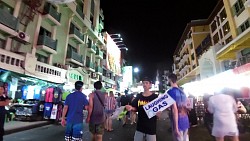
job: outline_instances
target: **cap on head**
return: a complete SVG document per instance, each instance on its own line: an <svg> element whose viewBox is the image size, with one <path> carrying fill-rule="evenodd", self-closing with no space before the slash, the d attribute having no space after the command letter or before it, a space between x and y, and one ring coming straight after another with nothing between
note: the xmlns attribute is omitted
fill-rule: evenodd
<svg viewBox="0 0 250 141"><path fill-rule="evenodd" d="M141 80L143 81L147 81L151 83L152 83L152 81L149 77L145 77Z"/></svg>

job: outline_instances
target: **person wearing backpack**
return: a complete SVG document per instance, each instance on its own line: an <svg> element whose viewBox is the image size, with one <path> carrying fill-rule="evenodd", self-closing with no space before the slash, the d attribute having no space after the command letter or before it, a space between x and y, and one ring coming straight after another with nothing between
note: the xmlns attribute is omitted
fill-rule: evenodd
<svg viewBox="0 0 250 141"><path fill-rule="evenodd" d="M175 103L171 106L170 117L172 128L173 141L189 141L189 139L188 130L190 126L189 124L188 111L186 107L186 102L187 98L185 94L182 89L178 88L177 81L177 76L174 74L170 74L168 77L168 82L169 82L171 87L168 91L168 93L175 101Z"/></svg>

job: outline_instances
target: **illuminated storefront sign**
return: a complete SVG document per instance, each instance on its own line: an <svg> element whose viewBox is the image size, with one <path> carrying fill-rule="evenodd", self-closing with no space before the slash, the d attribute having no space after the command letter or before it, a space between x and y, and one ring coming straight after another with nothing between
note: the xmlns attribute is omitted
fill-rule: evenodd
<svg viewBox="0 0 250 141"><path fill-rule="evenodd" d="M106 43L107 50L106 63L107 63L106 65L107 69L111 70L113 72L118 75L122 74L121 73L121 65L120 61L121 57L121 52L117 45L116 44L110 36L109 34L105 34L107 35L105 36L107 44Z"/></svg>

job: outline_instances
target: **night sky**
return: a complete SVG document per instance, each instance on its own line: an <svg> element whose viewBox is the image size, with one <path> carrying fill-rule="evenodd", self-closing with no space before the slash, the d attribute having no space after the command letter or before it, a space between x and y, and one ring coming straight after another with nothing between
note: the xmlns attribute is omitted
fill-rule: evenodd
<svg viewBox="0 0 250 141"><path fill-rule="evenodd" d="M170 71L173 60L172 56L180 38L186 26L186 24L192 20L202 19L206 19L210 14L215 6L218 0L148 0L101 0L101 7L103 10L105 19L104 20L104 25L105 29L109 34L120 33L128 49L128 60L131 65L139 67L140 71L139 75L142 76L155 77L156 71L156 65L160 62L165 63Z"/></svg>

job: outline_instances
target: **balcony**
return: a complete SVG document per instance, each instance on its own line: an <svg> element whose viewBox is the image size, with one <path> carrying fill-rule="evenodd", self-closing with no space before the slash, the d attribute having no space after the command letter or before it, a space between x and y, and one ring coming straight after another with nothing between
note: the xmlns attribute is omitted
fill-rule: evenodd
<svg viewBox="0 0 250 141"><path fill-rule="evenodd" d="M96 53L96 45L89 45L88 48L88 52L92 53Z"/></svg>
<svg viewBox="0 0 250 141"><path fill-rule="evenodd" d="M14 53L0 48L0 65L2 69L8 70L22 74L24 74L25 70L24 71L25 56L23 56L19 54Z"/></svg>
<svg viewBox="0 0 250 141"><path fill-rule="evenodd" d="M61 25L60 22L61 17L61 13L58 13L56 9L49 3L46 3L44 8L43 15L44 13L43 17L48 19L48 21L51 25L55 25L59 26Z"/></svg>
<svg viewBox="0 0 250 141"><path fill-rule="evenodd" d="M9 34L14 35L15 35L17 30L18 30L19 26L19 22L18 19L11 14L9 12L2 9L0 9L1 16L0 17L0 30L1 30Z"/></svg>
<svg viewBox="0 0 250 141"><path fill-rule="evenodd" d="M95 68L95 72L100 75L104 74L103 73L103 69L102 68L98 66L98 67Z"/></svg>
<svg viewBox="0 0 250 141"><path fill-rule="evenodd" d="M72 40L78 44L84 44L84 36L80 31L73 27L71 29L70 27L69 36L71 39L72 37Z"/></svg>
<svg viewBox="0 0 250 141"><path fill-rule="evenodd" d="M196 54L198 58L205 52L209 49L212 44L210 35L208 35L196 49L195 52L196 50Z"/></svg>
<svg viewBox="0 0 250 141"><path fill-rule="evenodd" d="M69 62L71 62L80 66L83 66L83 56L78 54L77 52L72 51L68 51L67 55L67 59L65 59Z"/></svg>
<svg viewBox="0 0 250 141"><path fill-rule="evenodd" d="M103 53L104 52L100 51L100 49L97 49L96 52L95 57L98 59L103 59Z"/></svg>
<svg viewBox="0 0 250 141"><path fill-rule="evenodd" d="M37 44L37 48L42 49L47 52L53 54L57 54L57 40L55 40L51 39L51 37L44 35L39 35Z"/></svg>
<svg viewBox="0 0 250 141"><path fill-rule="evenodd" d="M86 62L87 71L88 70L94 72L95 72L95 68L93 63L89 60L89 61Z"/></svg>
<svg viewBox="0 0 250 141"><path fill-rule="evenodd" d="M50 81L56 83L62 83L66 82L66 74L67 70L63 69L53 66L40 62L37 61L35 69L35 76L40 78L44 80Z"/></svg>

